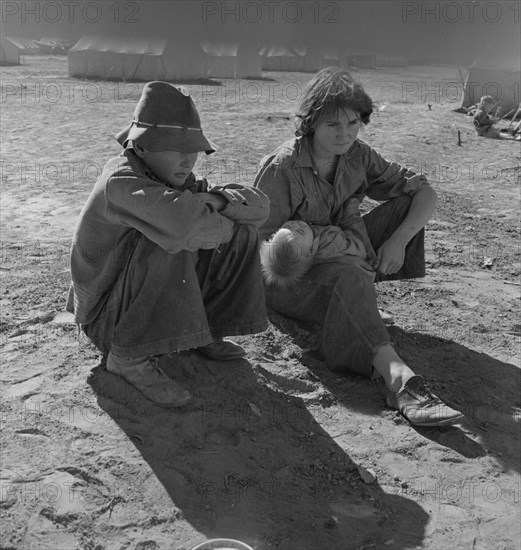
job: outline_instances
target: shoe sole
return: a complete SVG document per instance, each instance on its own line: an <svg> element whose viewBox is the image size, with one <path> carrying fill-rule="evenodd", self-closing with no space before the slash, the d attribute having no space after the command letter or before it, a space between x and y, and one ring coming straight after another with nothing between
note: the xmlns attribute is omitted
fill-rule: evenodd
<svg viewBox="0 0 521 550"><path fill-rule="evenodd" d="M462 412L460 415L447 419L429 422L413 422L408 418L391 403L386 398L386 403L389 408L396 411L400 413L400 415L412 425L420 427L433 427L446 426L454 424L459 422L464 418L464 414Z"/></svg>
<svg viewBox="0 0 521 550"><path fill-rule="evenodd" d="M408 419L403 415L402 415L411 425L419 427L439 427L451 425L457 423L463 419L465 415L461 414L462 415L449 419L447 419L434 422L419 423L415 423Z"/></svg>

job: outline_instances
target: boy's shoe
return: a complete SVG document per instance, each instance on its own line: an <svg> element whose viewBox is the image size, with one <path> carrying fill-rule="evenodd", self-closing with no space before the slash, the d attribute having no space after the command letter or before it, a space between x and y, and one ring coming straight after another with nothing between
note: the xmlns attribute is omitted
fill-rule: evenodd
<svg viewBox="0 0 521 550"><path fill-rule="evenodd" d="M157 365L157 360L151 357L127 358L118 357L111 352L107 356L106 367L107 371L119 376L125 380L147 398L159 406L169 408L182 406L188 403L191 399L191 394L180 386L163 372Z"/></svg>
<svg viewBox="0 0 521 550"><path fill-rule="evenodd" d="M408 380L401 391L397 393L387 392L387 405L397 410L412 424L418 426L443 426L452 424L461 420L465 416L460 412L453 409L432 393L425 383L423 377L419 375L415 375Z"/></svg>
<svg viewBox="0 0 521 550"><path fill-rule="evenodd" d="M233 360L245 357L246 356L246 352L243 347L228 339L220 338L210 344L197 348L197 350L209 358L215 360Z"/></svg>

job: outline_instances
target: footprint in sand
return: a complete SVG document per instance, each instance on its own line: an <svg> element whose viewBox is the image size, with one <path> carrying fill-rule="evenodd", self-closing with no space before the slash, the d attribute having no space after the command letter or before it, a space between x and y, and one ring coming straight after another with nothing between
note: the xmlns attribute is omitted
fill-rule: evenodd
<svg viewBox="0 0 521 550"><path fill-rule="evenodd" d="M269 386L276 390L286 394L296 396L309 401L319 400L324 397L329 393L319 382L315 382L309 379L309 371L305 368L299 365L285 365L282 367L275 363L259 363L253 366L257 373L268 382Z"/></svg>

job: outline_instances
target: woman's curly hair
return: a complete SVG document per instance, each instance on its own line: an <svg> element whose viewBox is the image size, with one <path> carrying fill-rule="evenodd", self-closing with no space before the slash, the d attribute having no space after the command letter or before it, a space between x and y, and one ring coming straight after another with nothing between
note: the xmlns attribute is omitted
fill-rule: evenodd
<svg viewBox="0 0 521 550"><path fill-rule="evenodd" d="M349 71L340 67L326 67L317 73L304 90L297 108L296 117L296 136L303 136L312 135L318 124L323 120L331 116L335 116L338 110L348 108L358 113L363 124L369 124L370 116L376 107L371 98L365 91L360 83L356 82Z"/></svg>

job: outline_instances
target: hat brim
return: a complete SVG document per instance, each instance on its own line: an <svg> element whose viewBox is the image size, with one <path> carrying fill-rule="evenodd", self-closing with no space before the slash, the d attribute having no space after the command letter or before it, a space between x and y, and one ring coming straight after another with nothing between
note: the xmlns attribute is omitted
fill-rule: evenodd
<svg viewBox="0 0 521 550"><path fill-rule="evenodd" d="M152 152L171 151L176 151L184 153L204 152L210 154L218 150L217 146L205 137L202 131L187 129L162 128L152 127L141 127L131 124L115 136L117 140L124 148L129 140L136 141L145 149Z"/></svg>

